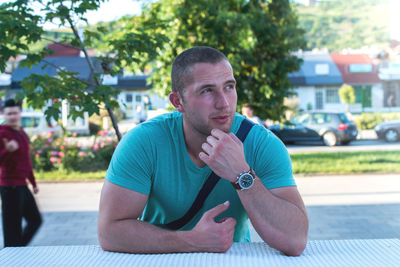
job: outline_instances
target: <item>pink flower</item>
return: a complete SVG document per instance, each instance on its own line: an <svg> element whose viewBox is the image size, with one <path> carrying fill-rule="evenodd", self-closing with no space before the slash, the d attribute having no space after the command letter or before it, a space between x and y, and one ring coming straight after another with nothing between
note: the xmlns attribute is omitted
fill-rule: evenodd
<svg viewBox="0 0 400 267"><path fill-rule="evenodd" d="M41 150L38 150L37 153L40 154L44 151Z"/></svg>
<svg viewBox="0 0 400 267"><path fill-rule="evenodd" d="M39 158L39 154L35 154L35 158Z"/></svg>
<svg viewBox="0 0 400 267"><path fill-rule="evenodd" d="M93 147L94 152L95 151L98 151L99 149L99 145L97 144L96 143Z"/></svg>
<svg viewBox="0 0 400 267"><path fill-rule="evenodd" d="M59 160L55 157L50 157L50 162L54 163L58 161Z"/></svg>
<svg viewBox="0 0 400 267"><path fill-rule="evenodd" d="M61 161L61 159L59 158L57 158L57 162L60 163Z"/></svg>
<svg viewBox="0 0 400 267"><path fill-rule="evenodd" d="M77 133L75 132L71 135L74 137L78 136L77 135Z"/></svg>
<svg viewBox="0 0 400 267"><path fill-rule="evenodd" d="M104 146L104 142L100 142L100 147L103 148Z"/></svg>
<svg viewBox="0 0 400 267"><path fill-rule="evenodd" d="M62 152L58 152L58 154L61 158L65 156L64 152L60 151Z"/></svg>
<svg viewBox="0 0 400 267"><path fill-rule="evenodd" d="M82 157L83 156L85 156L85 152L81 151L77 154Z"/></svg>
<svg viewBox="0 0 400 267"><path fill-rule="evenodd" d="M50 143L54 141L52 140L54 139L50 138L47 140L49 144Z"/></svg>

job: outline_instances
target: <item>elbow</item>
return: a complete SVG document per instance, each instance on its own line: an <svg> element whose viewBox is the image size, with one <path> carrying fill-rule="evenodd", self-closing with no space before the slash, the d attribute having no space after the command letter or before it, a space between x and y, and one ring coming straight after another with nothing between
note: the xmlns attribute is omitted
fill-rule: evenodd
<svg viewBox="0 0 400 267"><path fill-rule="evenodd" d="M294 256L296 257L301 255L305 249L307 244L307 236L304 236L306 237L295 239L297 240L292 240L287 248L283 251L282 251L285 255L290 256Z"/></svg>

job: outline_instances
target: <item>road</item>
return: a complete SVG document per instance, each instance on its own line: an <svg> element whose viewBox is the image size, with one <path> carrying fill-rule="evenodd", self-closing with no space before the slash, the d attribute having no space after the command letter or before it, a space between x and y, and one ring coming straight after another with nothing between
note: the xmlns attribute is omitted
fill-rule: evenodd
<svg viewBox="0 0 400 267"><path fill-rule="evenodd" d="M319 142L311 143L299 143L287 145L286 146L290 154L296 153L315 152L335 152L366 151L393 151L400 150L400 142L394 143L388 143L383 141L377 140L356 140L345 146L340 145L333 147L328 147L323 145Z"/></svg>

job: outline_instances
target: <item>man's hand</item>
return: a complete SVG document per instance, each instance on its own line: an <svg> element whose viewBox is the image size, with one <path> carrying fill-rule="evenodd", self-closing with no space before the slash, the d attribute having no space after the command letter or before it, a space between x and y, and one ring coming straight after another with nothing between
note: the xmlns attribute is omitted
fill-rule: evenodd
<svg viewBox="0 0 400 267"><path fill-rule="evenodd" d="M35 195L36 194L39 192L39 188L36 186L37 187L33 187L33 191Z"/></svg>
<svg viewBox="0 0 400 267"><path fill-rule="evenodd" d="M14 140L9 141L5 138L3 138L4 145L7 151L12 152L16 151L19 147L18 143Z"/></svg>
<svg viewBox="0 0 400 267"><path fill-rule="evenodd" d="M219 176L232 182L235 182L238 175L243 172L248 171L250 168L245 159L244 153L243 144L232 132L228 134L218 129L213 129L210 136L207 137L207 141L201 145L204 152L200 152L199 155L200 159L205 163Z"/></svg>
<svg viewBox="0 0 400 267"><path fill-rule="evenodd" d="M225 252L230 249L233 243L233 238L235 230L236 220L233 218L224 218L215 223L215 217L225 211L229 206L229 201L226 202L217 206L212 209L205 212L200 220L197 224L192 230L188 232L188 242L194 247L194 251L209 252Z"/></svg>

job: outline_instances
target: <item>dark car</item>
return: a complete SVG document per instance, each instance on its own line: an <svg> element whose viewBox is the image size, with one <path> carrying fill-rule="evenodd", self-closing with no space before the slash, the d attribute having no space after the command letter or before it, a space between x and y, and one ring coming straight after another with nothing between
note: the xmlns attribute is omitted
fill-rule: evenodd
<svg viewBox="0 0 400 267"><path fill-rule="evenodd" d="M285 143L301 142L306 141L323 141L324 144L328 146L336 146L339 142L343 145L348 145L351 141L356 139L358 132L356 124L348 119L345 113L325 112L311 112L300 114L292 118L288 125L273 125L268 128Z"/></svg>
<svg viewBox="0 0 400 267"><path fill-rule="evenodd" d="M395 142L400 140L400 120L393 120L395 121L390 121L381 123L376 125L374 129L379 139L383 139L387 142Z"/></svg>

